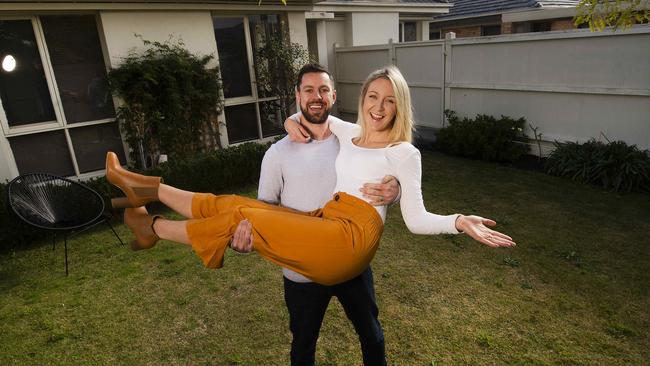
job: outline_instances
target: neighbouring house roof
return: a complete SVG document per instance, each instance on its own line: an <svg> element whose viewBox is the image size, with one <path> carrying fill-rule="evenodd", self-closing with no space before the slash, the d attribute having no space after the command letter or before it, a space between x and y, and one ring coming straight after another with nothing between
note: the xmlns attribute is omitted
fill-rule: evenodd
<svg viewBox="0 0 650 366"><path fill-rule="evenodd" d="M373 0L375 1L369 0L322 0L320 1L314 1L317 3L350 3L375 5L386 4L402 5L405 4L418 4L422 5L433 4L448 3L451 1L443 0Z"/></svg>
<svg viewBox="0 0 650 366"><path fill-rule="evenodd" d="M14 3L18 4L41 3L51 3L66 4L73 3L86 4L90 3L105 4L107 3L112 4L191 4L195 5L199 4L210 5L239 6L256 6L283 5L280 0L198 0L1 0L0 3ZM319 0L287 0L287 6L311 6Z"/></svg>
<svg viewBox="0 0 650 366"><path fill-rule="evenodd" d="M97 9L120 10L130 10L144 8L151 10L164 9L209 9L240 10L253 10L262 11L283 9L289 11L315 11L338 12L398 12L402 14L416 14L429 17L435 14L447 13L450 5L448 0L314 0L287 0L287 6L283 6L281 0L127 0L0 0L0 10L40 10L44 9L69 10Z"/></svg>
<svg viewBox="0 0 650 366"><path fill-rule="evenodd" d="M487 15L493 15L515 10L523 10L539 8L549 8L574 7L578 4L579 0L454 0L448 2L453 3L449 13L436 17L436 20L446 20L457 19Z"/></svg>
<svg viewBox="0 0 650 366"><path fill-rule="evenodd" d="M261 5L271 4L280 4L282 0L262 0L260 4L260 0L3 0L3 2L26 3L197 3L220 4L228 5L239 4ZM286 5L297 4L312 4L318 2L318 0L289 0Z"/></svg>
<svg viewBox="0 0 650 366"><path fill-rule="evenodd" d="M428 17L435 15L433 14L447 13L450 6L449 1L445 0L346 0L322 0L320 1L315 1L313 9L315 11L344 12L366 12L370 11L375 12L398 12L401 14L417 14Z"/></svg>

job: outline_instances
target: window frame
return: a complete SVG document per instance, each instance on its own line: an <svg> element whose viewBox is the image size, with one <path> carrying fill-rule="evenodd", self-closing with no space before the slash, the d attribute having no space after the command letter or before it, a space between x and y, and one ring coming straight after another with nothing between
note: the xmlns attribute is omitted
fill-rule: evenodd
<svg viewBox="0 0 650 366"><path fill-rule="evenodd" d="M225 123L225 133L222 135L226 146L234 146L252 141L265 141L273 139L280 134L264 137L263 133L260 108L260 103L276 100L279 98L274 96L268 97L259 97L257 87L257 82L253 56L252 36L250 30L249 16L258 14L220 14L212 11L211 15L213 20L213 29L214 27L214 18L234 18L243 19L243 24L248 65L249 76L251 85L251 95L227 98L224 95L224 103L223 120ZM227 131L228 127L228 122L225 115L225 108L235 106L244 105L253 103L255 107L256 120L258 133L257 138L248 140L234 142L230 142ZM281 21L285 19L282 13L266 13L263 15L277 15ZM217 47L217 56L218 54L218 44L215 36L215 43Z"/></svg>
<svg viewBox="0 0 650 366"><path fill-rule="evenodd" d="M46 41L43 27L40 17L52 14L40 14L21 16L0 16L0 20L30 20L38 50L56 119L55 121L51 121L35 123L13 127L9 126L9 122L0 99L0 130L2 134L0 144L6 155L6 160L11 176L16 176L20 174L13 151L8 140L13 137L59 131L63 130L75 175L67 176L79 179L88 179L104 175L104 169L82 173L80 171L70 131L71 129L111 123L118 123L116 117L73 123L68 123L64 113L64 109ZM72 16L93 16L98 35L99 47L101 51L105 69L108 74L110 64L107 57L105 41L102 36L103 32L101 28L97 12L75 12L73 13L59 13L55 15ZM112 96L114 108L119 105ZM125 146L121 137L123 150Z"/></svg>
<svg viewBox="0 0 650 366"><path fill-rule="evenodd" d="M1 99L0 102L0 118L1 126L6 137L17 136L32 133L36 131L40 132L48 130L56 130L62 128L64 125L63 121L64 117L60 98L58 94L58 89L55 85L54 73L49 58L49 53L46 52L46 48L42 26L37 16L24 16L22 17L17 16L13 17L0 17L0 20L29 20L32 26L32 30L35 38L40 59L42 64L45 77L56 120L29 124L12 127L9 124L8 118L5 113Z"/></svg>
<svg viewBox="0 0 650 366"><path fill-rule="evenodd" d="M413 42L418 41L419 36L418 35L418 22L413 20L403 20L399 21L399 43L409 42ZM406 35L405 30L405 24L407 23L415 25L416 32L416 36L414 40L410 41L406 41L404 40Z"/></svg>

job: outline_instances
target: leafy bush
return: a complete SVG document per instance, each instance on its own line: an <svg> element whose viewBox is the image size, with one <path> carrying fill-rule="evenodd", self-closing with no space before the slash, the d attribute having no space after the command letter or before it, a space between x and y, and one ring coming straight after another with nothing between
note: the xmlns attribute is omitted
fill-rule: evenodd
<svg viewBox="0 0 650 366"><path fill-rule="evenodd" d="M130 53L122 62L119 67L111 70L108 76L113 93L123 101L117 111L117 117L125 134L128 144L133 148L131 157L141 169L147 166L147 161L155 162L159 153L166 154L173 159L181 159L202 151L210 150L219 144L217 117L223 106L221 95L222 86L218 67L210 68L206 67L215 57L210 55L199 57L190 53L181 41L175 44L142 40L147 48L142 54Z"/></svg>
<svg viewBox="0 0 650 366"><path fill-rule="evenodd" d="M198 192L205 192L218 193L248 184L257 183L263 156L269 145L263 145L255 143L247 143L238 146L197 155L183 160L171 161L149 171L149 175L161 175L166 183L182 189Z"/></svg>
<svg viewBox="0 0 650 366"><path fill-rule="evenodd" d="M183 160L173 160L145 172L146 174L163 176L164 182L182 189L200 192L220 193L238 188L245 185L257 183L263 156L269 145L263 145L255 143L248 143L237 146L196 155ZM37 230L26 224L10 213L6 204L6 184L0 184L0 228L0 252L22 247L37 239L52 236L49 232L42 230ZM120 190L108 183L105 177L99 177L84 183L102 195L106 201L106 209L110 209L110 198L118 197L123 195Z"/></svg>
<svg viewBox="0 0 650 366"><path fill-rule="evenodd" d="M309 62L309 53L302 45L290 42L287 28L282 24L282 31L268 35L265 41L257 45L255 52L255 63L256 79L259 91L262 96L274 96L279 98L259 105L265 115L275 115L276 111L280 113L280 120L284 121L292 112L292 106L295 101L295 88L297 76L302 66Z"/></svg>
<svg viewBox="0 0 650 366"><path fill-rule="evenodd" d="M453 111L446 110L445 114L449 121L449 126L440 130L436 138L436 146L439 150L451 154L488 161L507 162L513 161L529 151L528 144L517 143L517 141L524 141L523 129L526 122L524 118L514 119L504 116L499 119L486 115L477 115L475 119L464 118L460 120Z"/></svg>
<svg viewBox="0 0 650 366"><path fill-rule="evenodd" d="M591 140L583 144L572 142L563 143L555 142L555 149L548 158L546 164L546 171L552 175L566 177L579 182L595 184L607 188L612 188L618 191L650 191L650 156L648 151L639 150L635 144L631 146L622 141L607 142L607 144L593 140Z"/></svg>

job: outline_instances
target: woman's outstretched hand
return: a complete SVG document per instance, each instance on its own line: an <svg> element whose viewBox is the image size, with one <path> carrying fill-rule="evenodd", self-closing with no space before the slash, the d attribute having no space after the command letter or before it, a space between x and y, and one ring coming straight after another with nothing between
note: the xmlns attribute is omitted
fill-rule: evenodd
<svg viewBox="0 0 650 366"><path fill-rule="evenodd" d="M474 239L482 243L491 247L511 247L517 245L509 236L489 228L487 226L493 227L496 226L496 222L492 220L477 216L472 215L470 216L460 215L456 221L456 229L465 233Z"/></svg>
<svg viewBox="0 0 650 366"><path fill-rule="evenodd" d="M287 118L284 123L284 128L290 138L290 140L294 142L307 143L311 141L311 136L303 126L298 122L290 118Z"/></svg>

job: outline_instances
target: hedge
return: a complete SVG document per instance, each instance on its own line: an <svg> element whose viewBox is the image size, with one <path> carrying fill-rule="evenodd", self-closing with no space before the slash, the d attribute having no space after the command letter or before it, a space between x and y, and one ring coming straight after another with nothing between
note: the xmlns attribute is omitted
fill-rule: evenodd
<svg viewBox="0 0 650 366"><path fill-rule="evenodd" d="M505 116L498 119L488 115L478 115L473 119L467 118L459 119L454 111L446 110L445 114L449 121L449 125L437 132L435 147L444 152L454 155L494 162L513 162L529 151L529 145L520 143L525 141L523 130L526 122L524 118L515 119Z"/></svg>
<svg viewBox="0 0 650 366"><path fill-rule="evenodd" d="M182 161L173 161L161 165L144 173L151 175L161 175L166 183L182 189L200 192L220 193L258 182L261 163L263 157L270 144L263 145L255 143L247 143L241 145L208 153L198 154ZM3 252L24 247L30 243L40 238L50 237L52 234L44 230L37 229L24 223L8 210L6 199L6 190L7 184L0 184L0 248ZM84 183L102 195L106 201L106 211L110 210L109 199L123 195L120 191L108 183L104 176Z"/></svg>

